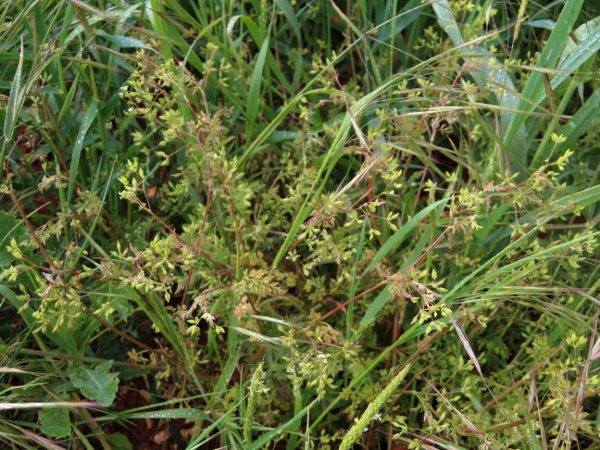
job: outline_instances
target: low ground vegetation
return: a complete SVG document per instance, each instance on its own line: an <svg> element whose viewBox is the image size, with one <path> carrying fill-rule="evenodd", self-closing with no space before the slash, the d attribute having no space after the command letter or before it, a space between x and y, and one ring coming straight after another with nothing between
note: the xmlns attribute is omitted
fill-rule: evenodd
<svg viewBox="0 0 600 450"><path fill-rule="evenodd" d="M600 218L599 91L600 9L580 0L548 3L476 1L207 1L18 1L0 4L0 116L4 138L1 143L0 286L2 393L0 433L3 448L397 449L597 449L600 423L598 222Z"/></svg>

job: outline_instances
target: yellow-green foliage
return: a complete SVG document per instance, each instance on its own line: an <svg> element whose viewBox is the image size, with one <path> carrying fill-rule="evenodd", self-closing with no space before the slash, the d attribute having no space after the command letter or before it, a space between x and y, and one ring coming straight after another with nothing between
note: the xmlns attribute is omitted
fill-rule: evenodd
<svg viewBox="0 0 600 450"><path fill-rule="evenodd" d="M0 230L0 305L5 325L0 331L7 411L0 419L1 447L72 446L75 438L88 448L143 448L146 442L128 442L128 420L152 420L156 430L179 429L181 436L150 435L153 444L239 448L423 448L597 448L598 252L600 188L598 166L598 11L582 9L582 0L548 4L437 0L433 2L232 1L52 2L5 2L0 8L0 119L3 123ZM21 412L59 406L60 414Z"/></svg>

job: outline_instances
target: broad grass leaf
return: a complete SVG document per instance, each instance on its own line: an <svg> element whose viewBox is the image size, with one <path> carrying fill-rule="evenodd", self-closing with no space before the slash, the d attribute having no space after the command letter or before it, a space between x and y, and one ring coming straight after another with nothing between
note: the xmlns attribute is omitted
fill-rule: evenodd
<svg viewBox="0 0 600 450"><path fill-rule="evenodd" d="M248 94L246 109L247 119L246 126L246 134L248 139L251 140L254 127L260 107L261 99L259 98L263 79L263 72L267 55L269 50L269 40L267 37L263 42L252 77Z"/></svg>
<svg viewBox="0 0 600 450"><path fill-rule="evenodd" d="M177 409L151 411L129 414L126 416L130 419L186 419L207 420L211 420L211 416L198 409L192 408L179 408Z"/></svg>
<svg viewBox="0 0 600 450"><path fill-rule="evenodd" d="M4 136L6 140L11 140L12 135L19 112L24 99L23 90L21 86L21 76L23 68L24 54L24 49L23 42L21 42L21 49L19 61L14 77L8 102L5 113L6 111L4 126Z"/></svg>
<svg viewBox="0 0 600 450"><path fill-rule="evenodd" d="M79 169L79 164L82 150L84 146L84 139L90 127L95 119L99 109L98 102L92 102L87 109L80 126L72 153L70 169L70 180L75 180ZM69 181L67 198L70 200L74 189L74 185L73 181Z"/></svg>
<svg viewBox="0 0 600 450"><path fill-rule="evenodd" d="M291 26L298 40L302 39L301 38L301 26L294 11L294 9L288 0L275 0L275 4L280 8L285 15L288 20L288 22Z"/></svg>
<svg viewBox="0 0 600 450"><path fill-rule="evenodd" d="M142 42L140 40L124 36L119 36L111 35L101 30L97 30L95 34L106 40L118 45L119 47L124 48L141 48L149 50L153 52L158 53L156 50L148 46Z"/></svg>
<svg viewBox="0 0 600 450"><path fill-rule="evenodd" d="M464 41L462 34L449 2L445 0L437 0L431 4L440 24L455 45L463 55L463 60L473 68L471 75L479 86L487 86L491 82L500 106L504 109L501 113L501 121L503 129L507 129L513 120L514 112L519 102L518 96L513 93L516 89L513 81L509 73L502 66L498 64L495 56L486 49ZM511 147L506 147L510 165L513 170L523 173L527 172L524 165L525 152L513 152ZM526 148L525 134L522 129L512 137L516 140L516 148ZM477 56L468 56L476 52Z"/></svg>
<svg viewBox="0 0 600 450"><path fill-rule="evenodd" d="M536 64L538 68L554 69L557 63L581 8L583 0L568 0L565 5ZM527 113L531 112L546 93L543 81L544 73L541 71L533 71L530 75L525 86L522 91L522 96L517 107L518 110L524 112L514 114L509 125L505 130L504 141L508 147L514 143L514 139L528 117Z"/></svg>

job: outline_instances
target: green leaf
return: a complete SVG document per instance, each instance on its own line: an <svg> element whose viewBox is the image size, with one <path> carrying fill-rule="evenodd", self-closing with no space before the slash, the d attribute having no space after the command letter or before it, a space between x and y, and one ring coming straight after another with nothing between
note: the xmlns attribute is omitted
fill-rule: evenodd
<svg viewBox="0 0 600 450"><path fill-rule="evenodd" d="M180 408L178 409L172 409L157 411L150 411L130 414L126 415L127 419L186 419L207 420L211 420L211 416L198 409L192 408Z"/></svg>
<svg viewBox="0 0 600 450"><path fill-rule="evenodd" d="M408 234L410 232L417 226L420 221L426 217L431 211L440 206L443 207L449 200L449 198L444 198L428 206L419 212L388 239L380 249L363 272L363 275L367 274L380 260L393 250L397 249L404 240Z"/></svg>
<svg viewBox="0 0 600 450"><path fill-rule="evenodd" d="M378 294L378 295L369 306L369 307L363 318L360 323L359 329L367 324L371 319L375 318L379 311L387 304L391 297L391 294L387 286Z"/></svg>
<svg viewBox="0 0 600 450"><path fill-rule="evenodd" d="M83 146L84 139L90 126L91 126L99 110L97 102L92 102L88 108L81 123L80 127L72 153L70 169L70 178L67 196L67 201L70 202L74 188L73 180L75 180L78 172L81 153Z"/></svg>
<svg viewBox="0 0 600 450"><path fill-rule="evenodd" d="M116 395L119 381L117 377L118 373L110 373L109 371L112 365L112 361L106 361L105 363L98 365L92 369L86 366L79 367L75 372L71 374L70 378L74 385L81 390L84 395L90 399L95 400L103 405L108 406L112 403Z"/></svg>
<svg viewBox="0 0 600 450"><path fill-rule="evenodd" d="M359 325L359 329L365 326L370 320L374 319L381 310L388 302L391 298L391 294L387 285L369 306ZM419 239L400 269L401 272L414 263L422 254L429 241L429 237L427 233L424 233ZM436 206L434 204L430 206Z"/></svg>
<svg viewBox="0 0 600 450"><path fill-rule="evenodd" d="M579 67L588 59L594 55L600 47L600 18L598 17L578 27L568 39L562 54L559 60L559 67L563 70L572 71ZM552 80L552 84L553 90L561 81L559 75Z"/></svg>
<svg viewBox="0 0 600 450"><path fill-rule="evenodd" d="M148 46L142 42L140 40L123 36L118 36L110 35L102 30L98 30L94 33L99 36L106 40L116 44L122 48L141 48L149 50L158 53L156 50Z"/></svg>
<svg viewBox="0 0 600 450"><path fill-rule="evenodd" d="M113 449L117 450L133 450L133 446L126 436L120 433L115 433L111 434L108 434L104 436Z"/></svg>
<svg viewBox="0 0 600 450"><path fill-rule="evenodd" d="M578 139L594 125L600 114L600 90L596 90L580 108L570 120L561 129L559 133L568 139L556 147L560 155L568 149L572 149L576 150Z"/></svg>
<svg viewBox="0 0 600 450"><path fill-rule="evenodd" d="M246 111L246 132L247 138L250 142L252 139L252 134L261 102L259 97L262 83L264 66L269 49L269 40L267 36L264 41L260 50L252 77L247 100Z"/></svg>
<svg viewBox="0 0 600 450"><path fill-rule="evenodd" d="M96 311L102 308L107 303L109 304L111 309L115 310L118 314L118 318L126 322L133 312L133 305L128 295L128 290L111 283L107 283L99 289L89 296L92 300L91 306L93 310ZM106 313L102 315L102 318L111 324L115 324L114 314L106 312Z"/></svg>
<svg viewBox="0 0 600 450"><path fill-rule="evenodd" d="M315 400L303 409L291 419L291 420L275 429L274 429L263 435L255 441L252 445L248 446L246 450L257 450L265 447L265 445L275 438L280 435L299 421L308 413L311 408L316 402Z"/></svg>
<svg viewBox="0 0 600 450"><path fill-rule="evenodd" d="M565 5L557 22L537 62L536 67L540 68L553 69L555 68L573 25L577 19L583 0L568 0ZM544 71L534 71L530 75L522 92L522 96L516 109L521 112L513 114L510 124L505 130L504 141L508 147L515 144L513 141L517 133L523 126L528 116L527 112L531 112L545 94Z"/></svg>
<svg viewBox="0 0 600 450"><path fill-rule="evenodd" d="M24 49L23 41L21 44L21 49L19 61L14 77L8 102L6 109L6 116L4 126L4 137L7 141L11 139L15 124L17 118L23 101L23 91L21 88L21 76L23 67Z"/></svg>
<svg viewBox="0 0 600 450"><path fill-rule="evenodd" d="M27 236L27 231L24 224L13 216L5 212L0 212L0 268L4 268L10 265L16 258L6 249L14 237L17 243L21 243Z"/></svg>
<svg viewBox="0 0 600 450"><path fill-rule="evenodd" d="M298 39L301 39L301 28L296 16L294 9L288 0L275 0L275 4L282 10L286 17L289 23L293 29L295 34Z"/></svg>
<svg viewBox="0 0 600 450"><path fill-rule="evenodd" d="M486 49L474 45L466 46L470 43L465 43L449 2L445 0L436 0L431 4L442 27L462 54L465 62L474 61L476 69L472 70L471 75L479 86L486 86L491 83L502 108L500 115L503 129L508 128L518 103L518 97L513 93L516 89L514 84L508 72L497 63L495 56ZM508 147L504 150L508 153L510 167L513 171L526 172L524 164L525 152L513 152L512 147ZM519 134L515 133L515 148L526 148L525 135L524 130L519 130ZM476 51L478 56L468 56Z"/></svg>
<svg viewBox="0 0 600 450"><path fill-rule="evenodd" d="M550 30L553 30L556 24L554 21L547 19L541 19L543 20L538 20L526 22L525 24L534 27L542 28Z"/></svg>
<svg viewBox="0 0 600 450"><path fill-rule="evenodd" d="M41 425L40 430L47 436L60 439L70 435L71 431L71 423L69 415L69 410L66 408L44 408L39 413L39 417Z"/></svg>
<svg viewBox="0 0 600 450"><path fill-rule="evenodd" d="M410 0L404 4L401 11L387 23L382 24L380 31L378 33L378 42L375 43L374 48L383 45L389 45L388 42L392 37L392 30L394 35L400 35L400 33L412 24L422 13L421 8L428 5L420 0Z"/></svg>
<svg viewBox="0 0 600 450"><path fill-rule="evenodd" d="M226 29L230 39L234 41L233 30L238 20L241 20L246 26L250 34L254 40L258 44L256 45L261 45L261 35L260 30L256 22L249 17L244 15L234 15L229 21Z"/></svg>

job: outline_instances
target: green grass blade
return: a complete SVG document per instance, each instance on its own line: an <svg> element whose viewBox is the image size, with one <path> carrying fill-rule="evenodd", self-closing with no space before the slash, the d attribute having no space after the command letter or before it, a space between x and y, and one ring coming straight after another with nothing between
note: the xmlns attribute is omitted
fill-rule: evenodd
<svg viewBox="0 0 600 450"><path fill-rule="evenodd" d="M167 420L180 419L203 420L211 420L211 417L207 414L195 408L179 408L175 409L170 409L164 410L143 412L128 414L124 417L126 420L139 419L160 419Z"/></svg>
<svg viewBox="0 0 600 450"><path fill-rule="evenodd" d="M275 0L275 4L280 8L288 20L299 42L301 39L301 27L296 15L292 6L288 0Z"/></svg>
<svg viewBox="0 0 600 450"><path fill-rule="evenodd" d="M357 120L360 115L375 99L413 73L417 72L437 60L446 56L450 52L445 52L421 63L417 64L405 72L392 76L384 83L372 92L357 101L350 107L350 111L346 113L337 133L323 161L316 178L322 180L318 187L308 194L306 202L301 208L294 221L283 244L280 248L273 262L272 268L276 268L286 254L302 225L309 215L312 210L312 204L317 200L321 193L330 174L334 168L342 154L352 124L351 115ZM294 99L296 102L302 93Z"/></svg>
<svg viewBox="0 0 600 450"><path fill-rule="evenodd" d="M194 450L204 445L202 441L208 437L212 431L228 419L234 412L239 410L239 408L243 403L246 399L246 395L228 411L222 415L219 419L204 429L201 434L188 445L187 450Z"/></svg>
<svg viewBox="0 0 600 450"><path fill-rule="evenodd" d="M354 298L356 295L356 287L361 277L358 276L358 267L360 262L363 257L363 252L365 240L367 221L364 220L360 236L358 240L357 251L355 257L355 261L352 273L352 276L348 299ZM347 308L346 323L346 335L347 339L351 339L351 328L354 316L354 303L350 303Z"/></svg>
<svg viewBox="0 0 600 450"><path fill-rule="evenodd" d="M386 286L371 303L368 308L359 325L359 329L367 325L370 320L375 319L384 306L388 303L391 297L391 294L387 286ZM399 271L403 271L410 266L422 256L423 252L429 243L429 237L427 233L423 233L419 239Z"/></svg>
<svg viewBox="0 0 600 450"><path fill-rule="evenodd" d="M516 88L508 72L497 62L496 58L485 49L469 43L465 43L456 20L453 14L451 6L447 0L436 0L431 4L442 27L463 56L464 62L476 61L477 69L472 71L471 75L479 86L484 87L491 83L503 111L500 112L502 127L506 130L513 116L513 112L517 107L519 99L514 93ZM525 152L514 152L507 146L507 153L509 157L509 164L513 172L518 171L525 174ZM491 178L498 170L496 166L503 160L499 157L490 163L494 166L486 169L486 177ZM526 136L522 129L515 138L518 143L517 148L526 148ZM477 52L477 56L468 56L474 52Z"/></svg>
<svg viewBox="0 0 600 450"><path fill-rule="evenodd" d="M592 128L600 116L600 90L595 90L587 100L575 114L560 130L560 134L568 139L557 146L557 154L563 154L566 149L571 149L576 150L578 139Z"/></svg>
<svg viewBox="0 0 600 450"><path fill-rule="evenodd" d="M379 250L361 275L361 279L365 275L369 273L371 269L389 253L398 248L412 230L418 225L420 221L427 217L429 213L439 207L443 208L450 199L451 198L444 198L424 208L415 215L405 224L392 235Z"/></svg>
<svg viewBox="0 0 600 450"><path fill-rule="evenodd" d="M551 83L552 88L556 89L563 81L567 79L565 72L571 73L578 69L582 65L596 54L600 48L600 24L593 32L586 36L584 40L577 45L576 47L562 63L560 66L560 71Z"/></svg>
<svg viewBox="0 0 600 450"><path fill-rule="evenodd" d="M76 179L79 168L80 160L85 137L90 127L95 119L99 109L98 102L92 102L88 107L80 125L80 126L72 152L69 176L70 177L67 194L67 201L71 204L74 188L74 183Z"/></svg>
<svg viewBox="0 0 600 450"><path fill-rule="evenodd" d="M567 0L558 20L536 64L537 68L554 69L557 63L574 24L578 17L583 1L584 0ZM508 148L513 146L515 137L525 122L528 116L527 112L531 112L545 94L544 73L540 71L532 71L522 92L522 97L516 108L519 112L514 114L508 126L505 130L504 141Z"/></svg>
<svg viewBox="0 0 600 450"><path fill-rule="evenodd" d="M474 270L474 271L463 278L447 293L443 297L446 302L451 302L460 295L460 293L468 289L470 281L500 260L513 249L518 247L529 240L540 228L550 220L568 212L572 211L572 208L583 207L600 200L600 185L585 191L563 198L557 202L557 206L564 209L560 212L548 217L541 221L528 232L504 248ZM600 233L596 232L576 239L566 244L561 244L550 247L535 254L535 256L527 256L503 267L494 269L491 274L488 273L478 278L478 283L483 283L482 279L489 279L501 273L512 270L535 258L539 258L573 244L587 240Z"/></svg>
<svg viewBox="0 0 600 450"><path fill-rule="evenodd" d="M391 294L387 286L386 286L371 303L368 308L359 325L359 329L365 326L370 320L374 319L381 310L389 301L391 297Z"/></svg>
<svg viewBox="0 0 600 450"><path fill-rule="evenodd" d="M421 325L415 322L411 327L400 336L397 340L387 347L377 356L370 361L358 374L354 375L347 388L348 389L356 389L359 384L378 366L381 361L385 360L393 350L404 343L416 338L426 333L429 328L430 324ZM342 395L340 395L330 402L320 416L315 420L311 426L311 430L314 430L316 427L338 403L342 399ZM432 321L441 324L450 324L450 318L446 317ZM454 319L460 318L467 310L463 310L453 314ZM475 312L480 306L473 306L468 309L469 312Z"/></svg>
<svg viewBox="0 0 600 450"><path fill-rule="evenodd" d="M74 96L78 89L79 85L80 72L77 73L65 98L65 102L62 107L57 120L59 124L67 123L71 116L71 108Z"/></svg>
<svg viewBox="0 0 600 450"><path fill-rule="evenodd" d="M11 140L17 118L24 100L23 91L21 87L21 77L23 68L24 52L25 54L23 40L21 43L21 50L17 67L13 80L7 107L5 112L4 135L4 144Z"/></svg>
<svg viewBox="0 0 600 450"><path fill-rule="evenodd" d="M560 73L559 71L551 82L552 89L556 89L561 83L568 79L567 75L578 69L600 49L600 18L595 18L578 27L571 35L577 39L577 44L571 36L567 41L559 62Z"/></svg>
<svg viewBox="0 0 600 450"><path fill-rule="evenodd" d="M252 76L246 104L246 136L249 142L252 140L252 135L261 103L260 96L265 63L269 50L269 39L267 35L262 44L260 52L258 56Z"/></svg>
<svg viewBox="0 0 600 450"><path fill-rule="evenodd" d="M280 435L290 428L299 421L306 416L312 407L318 400L314 400L297 414L289 421L285 423L277 428L267 433L262 436L249 446L245 450L256 450L261 449L272 440Z"/></svg>

